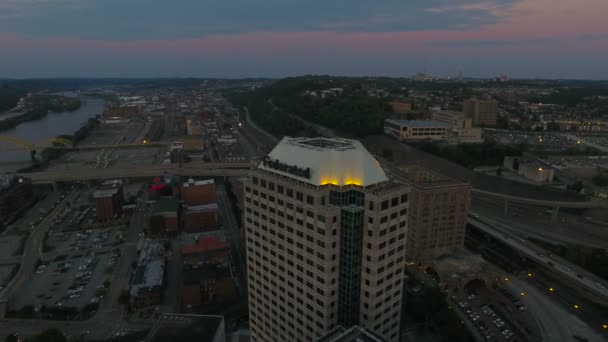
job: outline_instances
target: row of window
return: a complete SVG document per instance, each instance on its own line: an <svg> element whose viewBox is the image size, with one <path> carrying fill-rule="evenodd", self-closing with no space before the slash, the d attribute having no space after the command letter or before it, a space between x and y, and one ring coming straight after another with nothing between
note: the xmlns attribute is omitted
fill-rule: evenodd
<svg viewBox="0 0 608 342"><path fill-rule="evenodd" d="M299 191L295 191L291 188L287 188L281 185L276 185L276 188L274 183L266 180L262 178L260 179L256 176L252 176L252 184L258 185L262 188L267 189L271 191L275 191L280 194L285 194L287 197L294 198L299 201L311 205L315 205L315 198L310 195L305 195ZM252 194L257 195L257 190L254 190ZM250 191L249 187L246 187L246 192ZM324 198L322 198L322 205L324 205Z"/></svg>
<svg viewBox="0 0 608 342"><path fill-rule="evenodd" d="M383 211L396 206L400 204L406 203L408 199L408 195L407 194L403 194L399 197L400 196L393 197L390 201L388 200L383 200L380 204L380 209ZM369 210L374 210L374 203L375 202L371 201L368 204Z"/></svg>

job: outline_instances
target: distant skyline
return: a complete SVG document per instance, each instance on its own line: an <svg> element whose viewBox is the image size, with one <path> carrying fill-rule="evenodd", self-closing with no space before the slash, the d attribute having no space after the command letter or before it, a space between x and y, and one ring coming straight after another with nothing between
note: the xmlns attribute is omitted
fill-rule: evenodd
<svg viewBox="0 0 608 342"><path fill-rule="evenodd" d="M173 2L157 0L0 0L0 78L63 77L280 77L307 74L327 74L351 76L381 76L404 77L423 71L440 76L456 76L461 69L465 77L492 77L506 74L513 78L608 79L608 19L608 0L377 0L305 0L182 0Z"/></svg>

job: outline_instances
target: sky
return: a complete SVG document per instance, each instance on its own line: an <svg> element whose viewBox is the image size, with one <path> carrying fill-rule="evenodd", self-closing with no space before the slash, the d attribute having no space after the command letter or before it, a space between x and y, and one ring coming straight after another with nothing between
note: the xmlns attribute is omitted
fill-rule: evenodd
<svg viewBox="0 0 608 342"><path fill-rule="evenodd" d="M608 0L262 0L0 0L0 78L65 77L280 77L310 74L401 77L424 71L437 76L455 76L461 70L466 77L492 77L504 74L517 78L608 79Z"/></svg>

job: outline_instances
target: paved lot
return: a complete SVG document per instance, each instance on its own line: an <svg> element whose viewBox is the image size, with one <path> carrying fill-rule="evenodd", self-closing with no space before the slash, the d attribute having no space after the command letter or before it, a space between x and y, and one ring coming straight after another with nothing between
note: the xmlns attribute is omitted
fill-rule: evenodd
<svg viewBox="0 0 608 342"><path fill-rule="evenodd" d="M17 294L11 304L11 308L17 309L25 305L64 306L77 307L81 308L90 303L98 302L105 291L102 290L104 281L110 277L119 255L120 240L122 233L104 230L79 233L62 233L51 235L48 242L56 248L52 253L48 253L43 256L41 266L38 266L32 278Z"/></svg>

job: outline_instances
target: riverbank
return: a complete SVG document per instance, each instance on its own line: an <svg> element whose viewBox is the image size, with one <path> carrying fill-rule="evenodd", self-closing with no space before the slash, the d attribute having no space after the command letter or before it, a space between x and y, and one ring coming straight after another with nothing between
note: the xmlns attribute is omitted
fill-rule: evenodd
<svg viewBox="0 0 608 342"><path fill-rule="evenodd" d="M64 146L52 146L44 149L39 153L35 154L33 159L37 159L33 164L27 167L19 169L18 172L32 172L41 170L54 160L61 157L69 150ZM72 146L75 146L87 136L100 122L97 118L89 118L86 124L84 125L71 135L60 135L56 137L59 140L67 142Z"/></svg>
<svg viewBox="0 0 608 342"><path fill-rule="evenodd" d="M73 112L79 109L82 104L80 100L81 99L57 95L36 94L27 97L23 115L13 116L0 121L0 132L6 131L12 129L25 122L38 120L42 119L52 112Z"/></svg>
<svg viewBox="0 0 608 342"><path fill-rule="evenodd" d="M27 144L38 145L38 154L46 147L50 147L57 137L68 136L72 136L88 123L89 118L95 118L103 113L106 102L101 99L84 96L79 96L81 105L76 111L50 112L43 119L24 122L11 129L0 132L0 135L8 138L0 142L0 173L13 173L20 169L31 165L32 161L31 154Z"/></svg>

